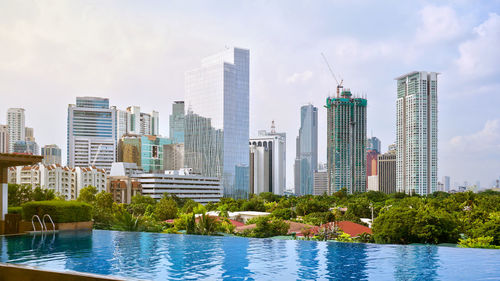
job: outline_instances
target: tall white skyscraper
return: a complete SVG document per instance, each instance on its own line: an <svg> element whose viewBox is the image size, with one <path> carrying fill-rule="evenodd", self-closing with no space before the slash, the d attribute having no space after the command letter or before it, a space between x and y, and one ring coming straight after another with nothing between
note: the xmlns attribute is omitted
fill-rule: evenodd
<svg viewBox="0 0 500 281"><path fill-rule="evenodd" d="M6 125L0 125L0 153L9 153L9 135L8 126Z"/></svg>
<svg viewBox="0 0 500 281"><path fill-rule="evenodd" d="M438 153L438 115L437 92L437 77L438 73L434 72L415 71L396 78L397 82L397 130L396 143L397 147L396 164L396 192L415 193L421 195L427 195L437 191Z"/></svg>
<svg viewBox="0 0 500 281"><path fill-rule="evenodd" d="M249 161L248 145L249 135L249 50L237 48L227 48L225 51L202 60L202 64L199 68L186 72L186 79L185 106L187 113L185 117L185 166L193 168L195 172L208 176L217 176L221 179L225 197L243 198L248 196L248 181L236 179L236 169L238 169L238 175L244 176L249 174L241 171L242 167L248 167Z"/></svg>
<svg viewBox="0 0 500 281"><path fill-rule="evenodd" d="M67 144L67 162L69 167L87 167L92 166L109 171L116 158L116 109L109 107L109 99L96 97L76 97L76 105L69 104L68 109Z"/></svg>
<svg viewBox="0 0 500 281"><path fill-rule="evenodd" d="M7 123L9 134L9 153L12 153L14 150L14 144L18 141L25 141L25 110L22 108L9 108L7 112Z"/></svg>

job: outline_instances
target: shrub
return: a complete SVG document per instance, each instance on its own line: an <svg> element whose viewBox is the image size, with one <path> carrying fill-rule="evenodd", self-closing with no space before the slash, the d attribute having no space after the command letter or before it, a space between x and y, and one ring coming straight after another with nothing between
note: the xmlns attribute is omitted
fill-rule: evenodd
<svg viewBox="0 0 500 281"><path fill-rule="evenodd" d="M44 214L49 214L55 223L75 222L90 221L92 217L91 215L92 207L88 204L82 202L72 201L64 201L55 200L51 201L35 201L26 203L22 205L23 220L30 221L33 215L38 215L42 219Z"/></svg>
<svg viewBox="0 0 500 281"><path fill-rule="evenodd" d="M487 236L487 237L470 238L463 240L465 239L460 239L458 244L460 244L457 246L464 248L477 248L496 249L500 249L500 246L491 245L492 241L493 242L494 238L492 237Z"/></svg>
<svg viewBox="0 0 500 281"><path fill-rule="evenodd" d="M307 215L303 217L303 221L308 224L316 225L318 226L326 223L335 221L335 217L333 213L331 212L315 212Z"/></svg>
<svg viewBox="0 0 500 281"><path fill-rule="evenodd" d="M22 207L8 207L8 214L22 214Z"/></svg>
<svg viewBox="0 0 500 281"><path fill-rule="evenodd" d="M244 235L253 237L262 238L282 235L286 235L289 228L289 224L280 219L273 218L269 216L263 216L257 218L256 223L256 227L250 231L244 234Z"/></svg>
<svg viewBox="0 0 500 281"><path fill-rule="evenodd" d="M288 208L289 209L275 209L271 214L273 217L285 220L290 220L291 218L295 218L296 216L295 212Z"/></svg>

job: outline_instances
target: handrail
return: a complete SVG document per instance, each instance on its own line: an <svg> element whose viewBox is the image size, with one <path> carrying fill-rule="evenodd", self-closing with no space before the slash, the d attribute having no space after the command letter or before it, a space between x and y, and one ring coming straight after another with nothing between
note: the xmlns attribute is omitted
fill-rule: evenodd
<svg viewBox="0 0 500 281"><path fill-rule="evenodd" d="M33 231L36 232L36 228L34 223L34 219L37 218L39 223L41 227L41 232L45 231L44 230L44 224L42 224L42 222L38 215L33 215L32 217L32 221Z"/></svg>
<svg viewBox="0 0 500 281"><path fill-rule="evenodd" d="M50 215L49 214L45 214L43 217L43 224L45 228L46 231L48 231L47 226L46 228L45 218L48 217L53 227L52 230L53 231L55 232L55 225Z"/></svg>

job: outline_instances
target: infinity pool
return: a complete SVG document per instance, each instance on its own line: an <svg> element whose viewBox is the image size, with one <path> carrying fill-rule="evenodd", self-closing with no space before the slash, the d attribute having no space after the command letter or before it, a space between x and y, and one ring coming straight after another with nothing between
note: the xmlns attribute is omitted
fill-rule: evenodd
<svg viewBox="0 0 500 281"><path fill-rule="evenodd" d="M62 271L69 270L149 280L218 280L222 279L233 280L398 280L500 280L500 250L466 249L429 246L409 246L360 244L244 238L182 235L94 230L90 232L61 232L56 234L11 236L0 237L0 262L18 263L35 266L46 269Z"/></svg>

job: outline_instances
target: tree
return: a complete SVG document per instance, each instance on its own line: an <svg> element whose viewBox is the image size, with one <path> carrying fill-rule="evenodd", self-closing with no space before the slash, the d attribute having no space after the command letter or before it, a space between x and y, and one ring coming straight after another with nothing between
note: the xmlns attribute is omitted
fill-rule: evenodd
<svg viewBox="0 0 500 281"><path fill-rule="evenodd" d="M417 212L417 210L413 208L399 207L393 207L378 216L374 221L373 226L374 238L376 243L387 243L406 244L414 242L416 239L413 234L412 229Z"/></svg>
<svg viewBox="0 0 500 281"><path fill-rule="evenodd" d="M220 228L220 224L217 222L216 218L210 216L206 214L202 214L199 218L199 220L197 226L197 233L203 235L209 235L213 234Z"/></svg>
<svg viewBox="0 0 500 281"><path fill-rule="evenodd" d="M256 227L250 231L247 235L253 237L262 238L282 235L286 235L289 228L289 224L280 219L273 218L269 216L263 216L256 219Z"/></svg>
<svg viewBox="0 0 500 281"><path fill-rule="evenodd" d="M33 194L33 201L43 201L54 200L56 196L54 190L50 189L42 189L41 187L37 186L33 191L32 196Z"/></svg>
<svg viewBox="0 0 500 281"><path fill-rule="evenodd" d="M111 194L103 191L94 196L94 200L92 204L93 208L93 215L94 221L96 228L105 229L110 229L114 223L115 213L113 209L114 203L113 199ZM118 213L128 212L122 208L118 209Z"/></svg>
<svg viewBox="0 0 500 281"><path fill-rule="evenodd" d="M413 242L437 244L446 242L453 243L457 241L459 236L457 220L447 212L441 209L435 209L427 205L418 209L415 220L411 230L413 235L419 239Z"/></svg>
<svg viewBox="0 0 500 281"><path fill-rule="evenodd" d="M14 207L15 206L19 206L27 202L32 201L32 195L33 191L31 186L27 185L9 184L8 185L8 206Z"/></svg>
<svg viewBox="0 0 500 281"><path fill-rule="evenodd" d="M155 210L155 214L158 219L163 221L169 219L173 219L177 217L177 205L175 201L172 198L164 197L156 204Z"/></svg>
<svg viewBox="0 0 500 281"><path fill-rule="evenodd" d="M192 217L191 215L187 220L186 229L186 234L196 234L196 224L195 215L196 214L192 213Z"/></svg>
<svg viewBox="0 0 500 281"><path fill-rule="evenodd" d="M303 216L308 214L310 213L321 212L325 212L329 210L329 206L326 204L314 198L307 198L307 199L301 202L297 205L296 210L297 215Z"/></svg>
<svg viewBox="0 0 500 281"><path fill-rule="evenodd" d="M77 199L78 201L82 201L86 203L93 204L95 200L95 197L98 192L96 187L94 186L88 186L80 190L80 193Z"/></svg>
<svg viewBox="0 0 500 281"><path fill-rule="evenodd" d="M153 198L149 196L144 196L139 194L134 196L131 199L131 203L127 206L127 210L133 214L138 215L144 215L149 207L152 205L153 209L156 204L156 200Z"/></svg>

